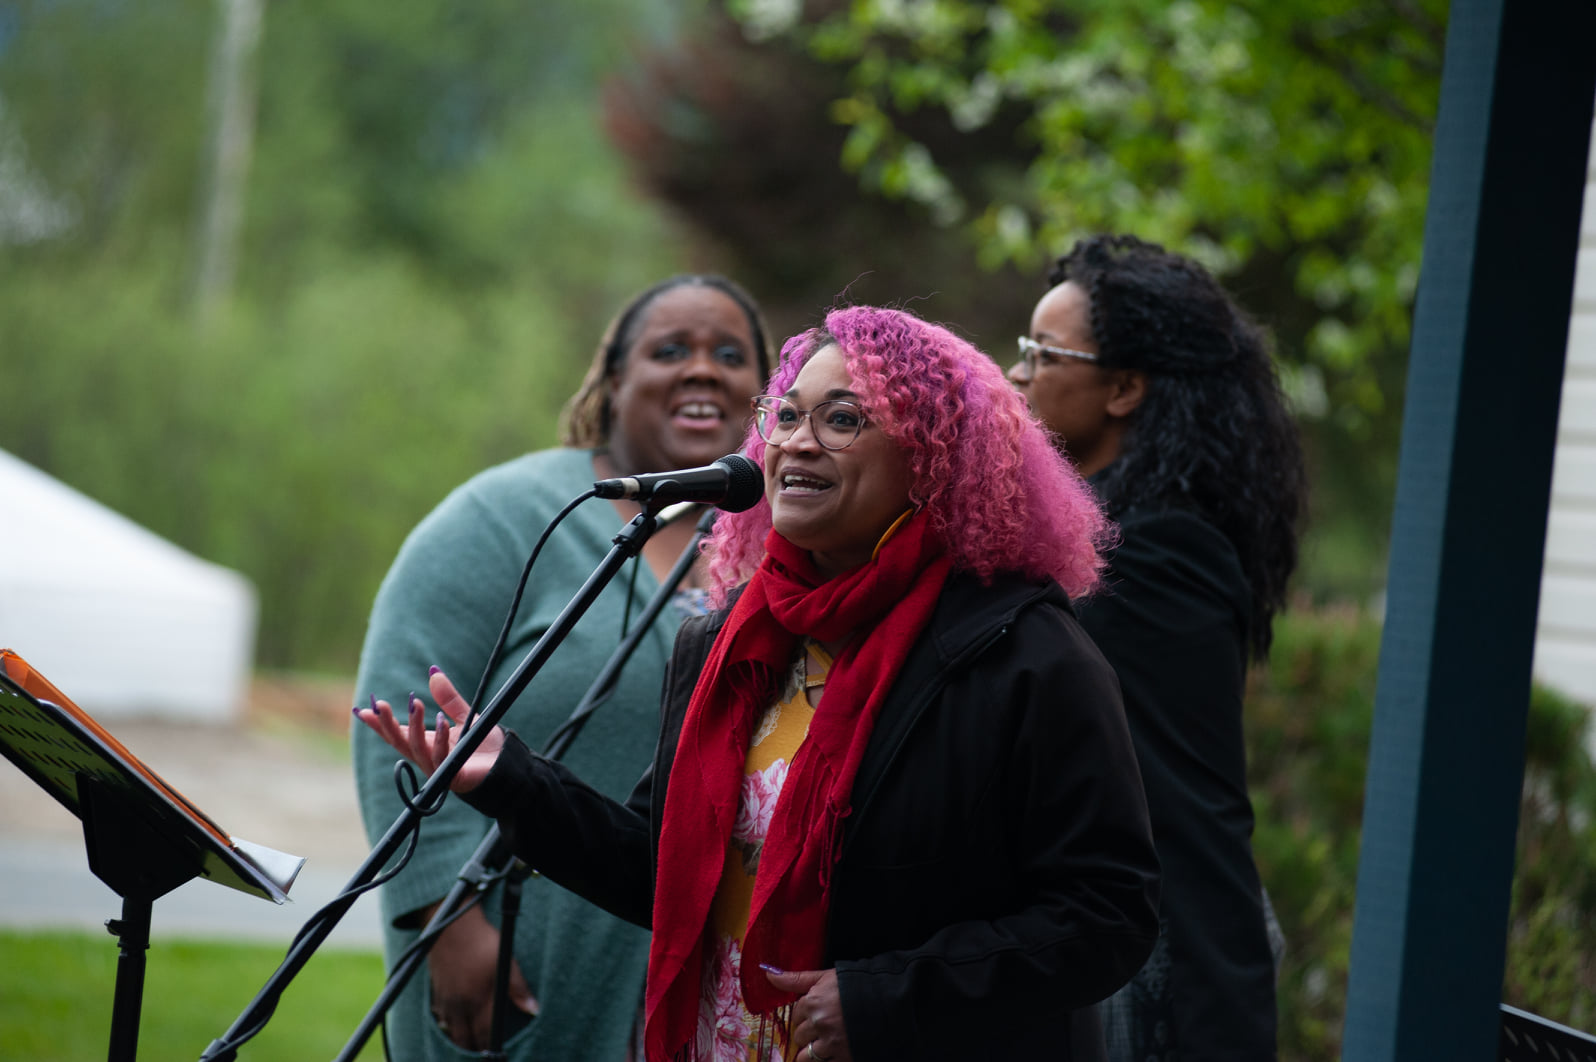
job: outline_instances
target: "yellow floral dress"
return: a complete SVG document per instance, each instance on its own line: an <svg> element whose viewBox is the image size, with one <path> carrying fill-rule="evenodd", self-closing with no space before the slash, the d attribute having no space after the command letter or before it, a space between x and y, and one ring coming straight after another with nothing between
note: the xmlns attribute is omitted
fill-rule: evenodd
<svg viewBox="0 0 1596 1062"><path fill-rule="evenodd" d="M739 802L739 814L729 839L723 871L711 911L710 929L713 939L709 960L705 966L697 1035L697 1058L718 1062L780 1062L780 1044L772 1045L762 1058L759 1052L760 1019L745 1008L739 981L742 950L761 850L790 764L804 740L833 660L817 642L805 641L775 703L765 711L751 738Z"/></svg>

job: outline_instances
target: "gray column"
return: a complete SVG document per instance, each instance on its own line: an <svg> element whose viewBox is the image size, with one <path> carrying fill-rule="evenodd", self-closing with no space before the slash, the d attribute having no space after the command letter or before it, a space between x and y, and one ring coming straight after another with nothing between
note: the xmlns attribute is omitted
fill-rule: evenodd
<svg viewBox="0 0 1596 1062"><path fill-rule="evenodd" d="M1494 1060L1539 582L1596 73L1596 3L1454 0L1451 8L1407 393L1384 630L1365 806L1343 1058L1358 1060Z"/></svg>

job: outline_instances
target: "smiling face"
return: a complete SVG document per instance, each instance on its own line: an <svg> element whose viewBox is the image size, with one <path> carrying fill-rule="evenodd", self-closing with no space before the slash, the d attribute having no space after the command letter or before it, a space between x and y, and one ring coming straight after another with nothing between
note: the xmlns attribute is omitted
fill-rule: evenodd
<svg viewBox="0 0 1596 1062"><path fill-rule="evenodd" d="M904 451L872 422L866 409L866 423L853 443L841 451L821 448L807 417L781 444L768 444L764 456L766 491L774 528L793 544L808 551L817 567L830 577L869 561L885 530L911 506L909 494L913 474ZM784 397L803 411L835 398L859 402L841 349L832 343L811 356Z"/></svg>
<svg viewBox="0 0 1596 1062"><path fill-rule="evenodd" d="M645 474L705 465L737 449L745 434L750 400L762 387L755 343L747 315L734 299L711 286L681 285L657 295L642 313L619 370L611 377L609 453L620 474Z"/></svg>

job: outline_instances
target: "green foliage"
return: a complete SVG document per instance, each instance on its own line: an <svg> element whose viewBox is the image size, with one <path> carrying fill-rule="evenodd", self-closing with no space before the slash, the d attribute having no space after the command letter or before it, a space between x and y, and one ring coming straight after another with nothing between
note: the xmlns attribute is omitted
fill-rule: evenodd
<svg viewBox="0 0 1596 1062"><path fill-rule="evenodd" d="M372 594L404 534L445 492L480 468L555 440L554 419L584 369L593 331L579 333L563 309L536 292L485 291L465 302L427 282L404 259L367 257L309 281L267 313L245 303L202 335L169 308L160 276L133 279L113 270L58 278L19 271L0 282L0 345L8 349L7 385L34 398L0 425L3 445L151 529L212 560L248 573L260 593L262 617L257 653L260 662L347 671L355 656Z"/></svg>
<svg viewBox="0 0 1596 1062"><path fill-rule="evenodd" d="M151 242L172 239L172 219L189 219L198 170L205 89L205 54L213 5L197 0L169 0L138 4L60 3L25 0L13 5L0 62L0 109L16 137L0 136L0 161L26 153L26 160L48 186L48 195L68 211L74 223L49 244L33 249L45 260L93 257L98 263L128 265L147 256Z"/></svg>
<svg viewBox="0 0 1596 1062"><path fill-rule="evenodd" d="M593 123L593 92L605 70L623 60L632 37L660 20L656 6L643 0L569 0L531 5L498 0L463 5L429 2L394 5L365 0L293 1L270 4L261 58L260 152L250 213L268 248L320 239L342 246L388 244L417 256L431 273L467 284L508 276L507 267L541 264L549 274L551 260L580 247L562 239L592 217L592 198L621 191ZM476 203L471 197L496 174L498 197ZM478 218L478 226L460 228L462 213ZM624 193L609 202L628 214ZM616 251L602 238L592 250ZM268 269L276 255L261 255Z"/></svg>
<svg viewBox="0 0 1596 1062"><path fill-rule="evenodd" d="M921 204L943 224L961 223L988 269L1014 264L1033 274L1079 236L1098 231L1128 231L1190 254L1214 269L1277 336L1283 381L1308 430L1316 490L1310 534L1338 537L1332 569L1305 566L1304 585L1317 598L1368 597L1379 585L1395 465L1412 303L1417 283L1448 0L1376 3L1365 0L870 0L806 5L772 0L726 0L750 37L798 48L848 73L831 113L849 131L839 159L868 189ZM1358 525L1357 556L1347 553L1346 523Z"/></svg>
<svg viewBox="0 0 1596 1062"><path fill-rule="evenodd" d="M10 224L0 186L0 372L15 401L0 422L0 445L200 556L244 571L262 598L256 661L264 666L351 671L377 584L407 530L451 488L482 467L556 441L556 414L581 377L604 325L624 297L682 266L682 245L658 213L635 197L598 124L596 85L603 69L623 56L630 34L661 28L647 0L455 5L436 0L397 7L374 0L266 4L256 133L235 295L200 327L187 304L214 4L183 0L21 3L0 44L0 168L25 174L54 226Z"/></svg>
<svg viewBox="0 0 1596 1062"><path fill-rule="evenodd" d="M1250 782L1257 820L1253 850L1289 942L1279 979L1280 1049L1283 1060L1329 1060L1339 1057L1350 949L1364 784L1380 641L1380 625L1365 615L1346 611L1292 612L1279 618L1270 663L1254 672L1247 702ZM1596 1028L1596 922L1596 771L1588 754L1589 711L1538 685L1531 691L1527 729L1525 778L1502 1000L1577 1028Z"/></svg>
<svg viewBox="0 0 1596 1062"><path fill-rule="evenodd" d="M1043 256L1090 230L1127 230L1189 250L1221 272L1233 272L1264 255L1282 256L1297 293L1319 309L1300 355L1332 381L1336 415L1357 421L1382 412L1383 397L1360 366L1386 350L1404 348L1418 267L1446 6L1441 0L1392 6L1349 0L1312 4L1222 0L1015 0L996 4L959 0L880 0L846 6L798 32L814 55L851 68L852 93L835 110L852 131L843 158L871 187L921 201L948 220L972 214L986 260L1039 264ZM924 145L900 128L902 118L923 109L941 111L956 129L972 133L1008 113L1019 117L1023 143L1001 165L1024 171L1023 182L994 176L963 189L943 176Z"/></svg>
<svg viewBox="0 0 1596 1062"><path fill-rule="evenodd" d="M1253 849L1288 942L1278 982L1279 1040L1282 1059L1331 1059L1337 1057L1345 1003L1365 768L1372 715L1380 626L1353 612L1320 614L1292 612L1277 619L1269 665L1254 672L1247 702L1248 763L1256 820Z"/></svg>
<svg viewBox="0 0 1596 1062"><path fill-rule="evenodd" d="M1596 772L1587 753L1591 725L1588 709L1544 689L1536 688L1527 731L1527 756L1504 1001L1586 1032L1596 1030L1596 933L1592 915L1596 908Z"/></svg>
<svg viewBox="0 0 1596 1062"><path fill-rule="evenodd" d="M0 931L0 1027L0 1057L38 1062L70 1062L106 1056L118 955L114 937L63 932L23 933ZM138 1057L156 1059L195 1059L231 1025L282 960L283 949L271 946L238 946L156 938L148 952L138 1043ZM288 1062L333 1057L341 1050L381 988L384 975L381 954L331 950L317 954L289 986L272 1021L241 1053L252 1062ZM368 1062L382 1058L380 1042L374 1039L357 1057Z"/></svg>

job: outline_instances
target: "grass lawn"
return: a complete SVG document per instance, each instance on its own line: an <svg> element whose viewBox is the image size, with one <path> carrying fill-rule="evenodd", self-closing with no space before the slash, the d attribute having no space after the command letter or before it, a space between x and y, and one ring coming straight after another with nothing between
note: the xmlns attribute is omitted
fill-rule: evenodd
<svg viewBox="0 0 1596 1062"><path fill-rule="evenodd" d="M20 1062L80 1062L107 1057L118 951L117 940L108 933L0 931L0 1058ZM194 1060L232 1025L285 957L286 946L237 945L156 938L148 952L137 1057L155 1062ZM238 1051L241 1062L312 1062L336 1057L382 988L383 971L380 954L337 950L317 953L292 981L266 1029ZM382 1062L379 1033L359 1055L361 1062Z"/></svg>

